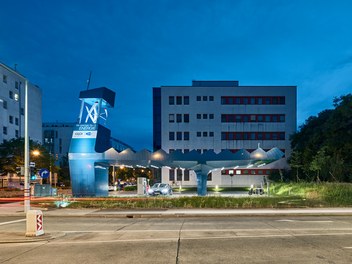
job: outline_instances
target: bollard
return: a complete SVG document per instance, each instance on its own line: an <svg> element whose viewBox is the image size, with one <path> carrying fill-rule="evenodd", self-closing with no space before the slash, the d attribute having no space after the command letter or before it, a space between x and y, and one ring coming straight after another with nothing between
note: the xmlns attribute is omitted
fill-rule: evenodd
<svg viewBox="0 0 352 264"><path fill-rule="evenodd" d="M39 236L44 234L43 219L43 214L41 210L29 210L26 215L26 236L31 236L31 237L35 236Z"/></svg>

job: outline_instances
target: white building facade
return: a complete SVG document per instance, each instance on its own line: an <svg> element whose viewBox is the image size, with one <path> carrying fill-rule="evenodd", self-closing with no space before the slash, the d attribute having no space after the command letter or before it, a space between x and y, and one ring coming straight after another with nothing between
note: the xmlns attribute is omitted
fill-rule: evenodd
<svg viewBox="0 0 352 264"><path fill-rule="evenodd" d="M0 63L0 143L10 139L24 137L24 126L25 80L26 78L15 70L9 67L4 64ZM42 93L39 87L28 82L28 133L31 140L41 143L42 141Z"/></svg>
<svg viewBox="0 0 352 264"><path fill-rule="evenodd" d="M161 149L169 153L178 150L184 153L195 150L202 154L209 150L219 153L224 150L229 150L234 153L242 149L246 150L251 153L259 148L268 151L276 146L288 157L291 152L289 136L296 131L297 94L297 86L240 86L238 81L193 81L191 86L164 86L153 88L153 144L154 150ZM221 170L210 176L208 184L225 185L233 184L234 179L227 177L221 180ZM170 173L165 176L165 167L163 173L163 181L170 181ZM179 170L179 179L184 179ZM190 186L195 184L189 181ZM176 179L177 175L171 178ZM246 172L250 174L254 172Z"/></svg>

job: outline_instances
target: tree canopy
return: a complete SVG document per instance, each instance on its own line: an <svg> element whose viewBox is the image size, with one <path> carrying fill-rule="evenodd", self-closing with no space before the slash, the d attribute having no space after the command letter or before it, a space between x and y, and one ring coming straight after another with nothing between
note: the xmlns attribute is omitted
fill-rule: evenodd
<svg viewBox="0 0 352 264"><path fill-rule="evenodd" d="M24 166L24 138L15 138L17 139L12 139L1 144L0 145L0 176L8 173L19 173L20 168ZM54 161L45 147L39 143L30 140L29 144L30 154L30 161L35 163L37 169L44 168L48 168L51 166L54 170ZM34 150L38 151L35 156Z"/></svg>
<svg viewBox="0 0 352 264"><path fill-rule="evenodd" d="M299 175L299 179L308 180L337 181L352 182L352 95L348 94L334 99L333 102L334 109L325 110L321 112L316 116L309 117L306 121L291 138L291 144L293 152L289 161L292 169L295 169L295 175Z"/></svg>

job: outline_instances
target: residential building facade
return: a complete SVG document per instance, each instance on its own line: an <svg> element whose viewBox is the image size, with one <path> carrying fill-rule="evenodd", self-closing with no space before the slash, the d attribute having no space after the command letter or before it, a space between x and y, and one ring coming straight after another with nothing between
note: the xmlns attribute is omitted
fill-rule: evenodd
<svg viewBox="0 0 352 264"><path fill-rule="evenodd" d="M25 97L25 82L26 78L20 73L4 64L0 63L0 139L0 143L10 139L24 137L25 131L24 131ZM41 129L42 121L42 93L39 87L28 82L28 135L31 140L41 143L42 141L42 133Z"/></svg>

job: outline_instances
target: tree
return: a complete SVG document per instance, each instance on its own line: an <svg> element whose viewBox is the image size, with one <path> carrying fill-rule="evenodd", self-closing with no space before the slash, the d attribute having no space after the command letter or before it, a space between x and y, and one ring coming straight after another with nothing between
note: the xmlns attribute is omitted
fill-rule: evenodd
<svg viewBox="0 0 352 264"><path fill-rule="evenodd" d="M0 170L1 174L14 173L18 173L20 167L24 167L24 138L15 138L17 139L12 139L1 144L0 145ZM54 166L53 159L52 161L48 152L44 146L37 142L31 140L29 141L30 157L30 161L35 163L37 168L49 168L51 167L54 172L58 169ZM34 155L33 150L38 150L39 155Z"/></svg>
<svg viewBox="0 0 352 264"><path fill-rule="evenodd" d="M333 102L334 109L325 110L321 112L316 116L309 117L303 125L299 127L299 131L290 137L293 153L300 153L300 161L294 155L291 161L291 167L302 173L299 178L305 180L312 180L345 181L349 182L352 181L352 168L351 164L352 156L352 95L348 94L334 99Z"/></svg>

